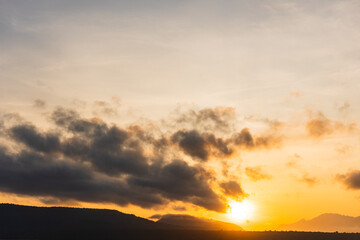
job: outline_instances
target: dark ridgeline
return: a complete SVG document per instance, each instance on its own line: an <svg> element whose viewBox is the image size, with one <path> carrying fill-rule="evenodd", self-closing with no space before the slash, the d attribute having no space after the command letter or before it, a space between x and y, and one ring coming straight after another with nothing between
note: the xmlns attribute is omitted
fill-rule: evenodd
<svg viewBox="0 0 360 240"><path fill-rule="evenodd" d="M244 231L244 229L239 226L235 224L207 219L203 219L188 215L177 215L169 214L161 217L157 222L158 224L162 224L166 226L170 226L175 227L179 229L200 230L215 230L232 231Z"/></svg>
<svg viewBox="0 0 360 240"><path fill-rule="evenodd" d="M135 239L139 240L144 239L175 240L179 239L216 240L224 239L225 240L248 239L259 240L263 239L280 240L284 240L289 239L293 240L314 239L318 240L347 239L351 240L355 239L360 240L360 234L320 233L292 232L260 232L205 230L191 230L180 221L172 216L171 220L155 222L113 210L99 209L87 209L55 207L33 207L8 204L0 204L0 239L101 239ZM181 220L191 219L193 225L200 225L202 229L206 229L204 219L197 223L196 218L191 218L182 216ZM207 220L211 222L208 229L213 229L215 225L218 229L220 222ZM172 222L177 225L168 224Z"/></svg>
<svg viewBox="0 0 360 240"><path fill-rule="evenodd" d="M101 239L107 239L111 236L119 236L119 232L126 230L146 230L163 228L152 221L134 216L135 215L125 214L114 210L100 209L87 209L75 208L53 207L37 207L23 206L8 204L0 204L0 238L22 237L31 238L45 238L49 237L53 238L59 236L59 238L66 237L66 238L87 237Z"/></svg>

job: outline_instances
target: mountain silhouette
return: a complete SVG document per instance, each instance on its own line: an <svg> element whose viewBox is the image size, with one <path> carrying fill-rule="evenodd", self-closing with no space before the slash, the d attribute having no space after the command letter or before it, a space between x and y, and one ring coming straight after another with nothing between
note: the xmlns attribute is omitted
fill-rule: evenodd
<svg viewBox="0 0 360 240"><path fill-rule="evenodd" d="M239 226L235 224L219 221L212 220L210 219L198 218L193 216L187 215L181 215L169 214L161 217L157 222L162 224L167 225L175 226L179 228L193 230L209 230L214 231L218 230L231 231L243 231L244 229Z"/></svg>
<svg viewBox="0 0 360 240"><path fill-rule="evenodd" d="M0 239L6 237L10 238L24 237L41 238L61 234L67 237L72 237L79 236L80 238L89 237L103 239L119 235L128 234L132 235L136 232L142 231L173 230L242 230L242 228L234 224L206 219L202 219L186 215L164 215L160 220L156 222L129 214L125 214L115 210L57 207L41 207L25 206L9 204L0 204Z"/></svg>
<svg viewBox="0 0 360 240"><path fill-rule="evenodd" d="M360 232L360 217L354 217L331 213L326 213L312 219L308 220L303 219L297 222L290 224L280 226L278 230L306 231L310 231L333 232Z"/></svg>
<svg viewBox="0 0 360 240"><path fill-rule="evenodd" d="M258 232L236 231L229 231L242 229L234 224L205 219L198 218L187 215L164 215L156 222L141 218L134 215L121 213L115 210L99 209L70 208L62 207L37 207L6 204L0 204L0 239L16 239L63 240L82 239L91 240L95 239L108 240L128 239L141 240L181 240L185 239L194 240L236 240L240 239L247 240L271 240L275 239L280 240L336 240L340 239L349 240L359 240L360 234L326 233L286 232Z"/></svg>
<svg viewBox="0 0 360 240"><path fill-rule="evenodd" d="M79 238L84 238L90 236L101 239L106 239L107 235L112 236L123 230L131 231L140 230L144 230L165 229L167 227L152 221L131 215L122 213L115 210L99 209L87 209L59 207L42 207L24 206L8 204L0 204L0 239L5 237L10 238L16 238L25 236L28 238L53 238L57 235L70 236L79 236Z"/></svg>

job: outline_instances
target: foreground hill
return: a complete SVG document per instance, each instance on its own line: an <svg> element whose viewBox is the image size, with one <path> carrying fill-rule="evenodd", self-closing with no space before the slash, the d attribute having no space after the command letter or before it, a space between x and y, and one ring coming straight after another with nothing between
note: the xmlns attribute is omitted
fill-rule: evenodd
<svg viewBox="0 0 360 240"><path fill-rule="evenodd" d="M38 238L42 236L51 236L55 234L62 233L76 234L77 233L86 233L93 236L112 235L122 230L145 230L165 228L165 227L152 221L116 211L115 210L97 209L66 208L62 207L39 207L23 206L7 204L0 204L0 239L7 237L27 237Z"/></svg>
<svg viewBox="0 0 360 240"><path fill-rule="evenodd" d="M193 230L210 230L217 231L221 230L228 231L243 231L243 229L239 226L235 224L224 222L207 219L199 218L188 215L175 215L169 214L161 217L157 222L162 224L167 225L175 226L179 228Z"/></svg>
<svg viewBox="0 0 360 240"><path fill-rule="evenodd" d="M202 226L208 224L207 220L188 217L170 216L164 217L162 221L155 222L113 210L99 209L88 209L53 207L34 207L5 204L0 204L0 239L42 239L61 240L82 239L91 240L95 239L108 240L128 239L145 240L181 240L185 239L192 240L237 240L239 239L248 240L336 240L341 239L348 240L356 240L360 239L360 234L309 233L291 232L257 232L235 231L221 231L189 230L187 220L196 226L200 225L202 229L209 229ZM228 224L209 220L213 230L215 224Z"/></svg>
<svg viewBox="0 0 360 240"><path fill-rule="evenodd" d="M336 214L325 213L315 218L308 220L303 219L295 223L281 226L279 230L308 231L334 232L336 231L343 232L360 232L360 217L353 217Z"/></svg>
<svg viewBox="0 0 360 240"><path fill-rule="evenodd" d="M136 215L125 214L115 210L99 209L66 208L64 207L40 207L24 206L8 204L0 204L0 239L4 237L12 237L29 236L38 237L44 235L51 235L58 232L75 234L78 233L85 233L93 236L97 236L101 235L101 238L117 235L119 232L130 231L159 230L242 230L242 228L234 224L206 219L197 218L186 215L166 215L156 222L134 216Z"/></svg>

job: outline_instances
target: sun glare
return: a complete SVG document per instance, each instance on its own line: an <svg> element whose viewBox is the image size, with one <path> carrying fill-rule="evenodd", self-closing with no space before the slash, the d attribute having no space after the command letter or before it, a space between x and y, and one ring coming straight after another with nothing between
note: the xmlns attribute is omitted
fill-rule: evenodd
<svg viewBox="0 0 360 240"><path fill-rule="evenodd" d="M255 208L253 203L247 200L243 200L242 202L234 201L229 203L230 207L228 213L230 217L238 221L245 221L250 220L253 216L253 215Z"/></svg>

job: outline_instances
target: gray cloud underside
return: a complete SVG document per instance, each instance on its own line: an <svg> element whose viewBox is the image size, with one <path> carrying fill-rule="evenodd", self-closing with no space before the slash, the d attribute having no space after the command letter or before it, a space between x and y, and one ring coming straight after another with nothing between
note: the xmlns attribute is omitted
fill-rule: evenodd
<svg viewBox="0 0 360 240"><path fill-rule="evenodd" d="M359 190L360 188L360 171L358 170L354 170L344 174L338 174L336 177L337 180L343 183L346 187L350 189Z"/></svg>
<svg viewBox="0 0 360 240"><path fill-rule="evenodd" d="M151 207L175 200L191 203L215 211L224 211L225 205L220 197L211 188L210 176L202 166L195 167L180 159L171 159L171 161L165 161L160 148L166 148L169 142L162 137L156 139L149 133L145 134L140 127L122 129L114 125L109 125L97 119L84 119L76 111L59 108L52 113L51 118L57 127L55 131L40 131L36 126L29 123L22 123L6 129L9 140L17 144L21 150L15 153L3 146L0 151L0 187L1 191L34 196L51 197L66 200L75 200L91 202L112 202L120 205L133 204L143 207ZM147 156L144 150L145 145L152 148L153 156Z"/></svg>
<svg viewBox="0 0 360 240"><path fill-rule="evenodd" d="M216 157L220 157L226 158L231 156L235 152L240 149L253 150L255 149L279 147L281 143L281 138L276 136L268 135L256 137L253 137L248 128L244 128L239 132L234 134L229 138L218 138L215 134L207 133L201 133L196 130L180 130L173 134L171 140L175 143L188 155L193 157L198 160L202 161L206 161L210 158Z"/></svg>
<svg viewBox="0 0 360 240"><path fill-rule="evenodd" d="M204 168L203 163L212 158L229 158L238 148L247 149L253 149L259 147L270 147L276 141L271 138L253 137L247 128L234 134L229 138L223 139L212 133L202 132L195 129L184 129L171 133L169 137L165 135L155 137L150 131L145 131L139 126L132 126L123 129L115 125L110 125L99 119L87 119L82 117L76 111L58 107L51 115L50 119L56 126L55 130L43 131L29 122L19 121L11 127L3 125L3 130L9 142L15 143L17 147L15 151L5 146L0 147L0 191L40 197L44 199L67 201L106 202L122 205L132 204L147 208L165 204L169 201L175 200L193 204L207 209L221 212L225 210L226 206L224 199L213 191L211 187L216 178ZM226 195L238 198L246 195L239 184L233 181L220 183L220 185ZM168 149L172 150L177 149L199 162L194 166L181 159L181 155L169 157L166 153Z"/></svg>

